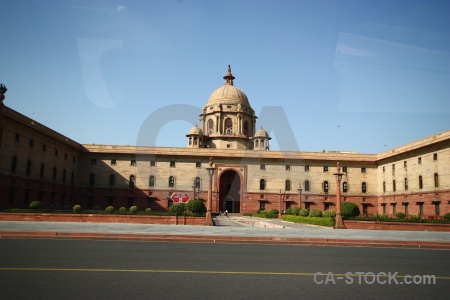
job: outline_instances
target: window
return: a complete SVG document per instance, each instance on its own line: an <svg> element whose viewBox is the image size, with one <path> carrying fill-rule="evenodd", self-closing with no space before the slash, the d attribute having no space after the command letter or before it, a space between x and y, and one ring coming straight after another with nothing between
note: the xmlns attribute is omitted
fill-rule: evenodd
<svg viewBox="0 0 450 300"><path fill-rule="evenodd" d="M95 185L95 174L91 173L89 177L89 185L91 186Z"/></svg>
<svg viewBox="0 0 450 300"><path fill-rule="evenodd" d="M201 162L196 162L196 168L201 168Z"/></svg>
<svg viewBox="0 0 450 300"><path fill-rule="evenodd" d="M157 161L154 160L150 161L150 166L156 166L156 162Z"/></svg>
<svg viewBox="0 0 450 300"><path fill-rule="evenodd" d="M58 149L55 149L54 153L56 157L57 155L58 157Z"/></svg>
<svg viewBox="0 0 450 300"><path fill-rule="evenodd" d="M40 174L40 178L43 178L44 176L44 163L41 163L40 169L40 173L38 174Z"/></svg>
<svg viewBox="0 0 450 300"><path fill-rule="evenodd" d="M392 164L392 175L395 175L395 164Z"/></svg>
<svg viewBox="0 0 450 300"><path fill-rule="evenodd" d="M131 189L135 187L135 177L134 175L130 175L129 182L129 188Z"/></svg>
<svg viewBox="0 0 450 300"><path fill-rule="evenodd" d="M419 189L422 189L423 187L423 181L422 176L419 176Z"/></svg>
<svg viewBox="0 0 450 300"><path fill-rule="evenodd" d="M91 164L94 165L96 164L96 159L91 159Z"/></svg>
<svg viewBox="0 0 450 300"><path fill-rule="evenodd" d="M393 180L393 190L395 193L396 189L396 182L397 181Z"/></svg>
<svg viewBox="0 0 450 300"><path fill-rule="evenodd" d="M346 173L348 172L348 168L346 166L342 168L342 170L345 174Z"/></svg>
<svg viewBox="0 0 450 300"><path fill-rule="evenodd" d="M420 156L418 159L418 164L421 164L422 162L422 160Z"/></svg>
<svg viewBox="0 0 450 300"><path fill-rule="evenodd" d="M149 185L150 187L154 187L155 185L155 176L153 175L152 174L149 178Z"/></svg>
<svg viewBox="0 0 450 300"><path fill-rule="evenodd" d="M291 182L290 180L286 180L285 183L285 191L290 191L291 189Z"/></svg>
<svg viewBox="0 0 450 300"><path fill-rule="evenodd" d="M168 186L170 187L174 187L174 185L175 181L174 176L170 176L169 179Z"/></svg>
<svg viewBox="0 0 450 300"><path fill-rule="evenodd" d="M323 172L328 172L328 166L324 166L323 168Z"/></svg>
<svg viewBox="0 0 450 300"><path fill-rule="evenodd" d="M73 184L74 182L74 173L72 170L71 174L71 178L70 183Z"/></svg>
<svg viewBox="0 0 450 300"><path fill-rule="evenodd" d="M329 188L328 183L328 181L324 181L323 184L323 189L324 193L328 193Z"/></svg>
<svg viewBox="0 0 450 300"><path fill-rule="evenodd" d="M56 165L53 169L52 175L52 179L55 180L56 180L57 170Z"/></svg>
<svg viewBox="0 0 450 300"><path fill-rule="evenodd" d="M66 154L65 152L64 159L67 160L68 156L67 152Z"/></svg>
<svg viewBox="0 0 450 300"><path fill-rule="evenodd" d="M266 186L266 181L263 179L261 179L260 182L260 190L265 190Z"/></svg>
<svg viewBox="0 0 450 300"><path fill-rule="evenodd" d="M361 189L362 187L362 193L366 193L367 190L367 186L366 182L362 182Z"/></svg>
<svg viewBox="0 0 450 300"><path fill-rule="evenodd" d="M310 184L309 180L305 180L304 184L305 192L310 191Z"/></svg>
<svg viewBox="0 0 450 300"><path fill-rule="evenodd" d="M207 123L208 130L208 134L212 134L214 131L214 121L211 119L209 119Z"/></svg>
<svg viewBox="0 0 450 300"><path fill-rule="evenodd" d="M383 173L385 172L385 167L384 165L382 169Z"/></svg>
<svg viewBox="0 0 450 300"><path fill-rule="evenodd" d="M291 166L290 165L286 165L286 169L288 172L291 168Z"/></svg>
<svg viewBox="0 0 450 300"><path fill-rule="evenodd" d="M130 163L130 165L135 166L136 166L136 160L131 160Z"/></svg>
<svg viewBox="0 0 450 300"><path fill-rule="evenodd" d="M392 203L393 214L395 215L396 213L396 203Z"/></svg>
<svg viewBox="0 0 450 300"><path fill-rule="evenodd" d="M439 187L439 178L438 173L434 173L434 184L435 188Z"/></svg>
<svg viewBox="0 0 450 300"><path fill-rule="evenodd" d="M423 215L423 203L418 203L419 207L419 215Z"/></svg>
<svg viewBox="0 0 450 300"><path fill-rule="evenodd" d="M14 173L16 171L17 165L17 156L13 156L12 158L11 171L12 172Z"/></svg>
<svg viewBox="0 0 450 300"><path fill-rule="evenodd" d="M176 162L174 161L170 161L170 167L175 167L176 166Z"/></svg>
<svg viewBox="0 0 450 300"><path fill-rule="evenodd" d="M116 165L116 159L112 159L111 161L111 165Z"/></svg>
<svg viewBox="0 0 450 300"><path fill-rule="evenodd" d="M440 215L440 207L439 203L435 203L435 215L438 216Z"/></svg>
<svg viewBox="0 0 450 300"><path fill-rule="evenodd" d="M436 161L438 156L437 153L434 153L433 156L433 160Z"/></svg>
<svg viewBox="0 0 450 300"><path fill-rule="evenodd" d="M260 201L260 208L259 206L260 210L265 210L265 202L264 201Z"/></svg>
<svg viewBox="0 0 450 300"><path fill-rule="evenodd" d="M305 166L304 169L305 172L309 172L310 170L310 166Z"/></svg>
<svg viewBox="0 0 450 300"><path fill-rule="evenodd" d="M194 183L195 181L195 186L196 188L200 188L201 186L201 181L200 177L196 177Z"/></svg>
<svg viewBox="0 0 450 300"><path fill-rule="evenodd" d="M342 188L344 193L348 191L348 185L346 181L344 181L343 184Z"/></svg>
<svg viewBox="0 0 450 300"><path fill-rule="evenodd" d="M366 173L366 168L364 167L361 168L361 173Z"/></svg>
<svg viewBox="0 0 450 300"><path fill-rule="evenodd" d="M45 152L46 152L46 146L44 143L42 146L42 151Z"/></svg>
<svg viewBox="0 0 450 300"><path fill-rule="evenodd" d="M386 191L386 182L383 182L383 193L387 192Z"/></svg>
<svg viewBox="0 0 450 300"><path fill-rule="evenodd" d="M404 169L407 170L407 161L404 161Z"/></svg>
<svg viewBox="0 0 450 300"><path fill-rule="evenodd" d="M31 160L28 160L27 162L26 175L30 175L31 171Z"/></svg>
<svg viewBox="0 0 450 300"><path fill-rule="evenodd" d="M21 135L17 134L15 136L15 141L18 142L20 141L20 136Z"/></svg>
<svg viewBox="0 0 450 300"><path fill-rule="evenodd" d="M231 135L233 130L233 124L231 118L227 118L226 120L225 118L225 134L227 135Z"/></svg>
<svg viewBox="0 0 450 300"><path fill-rule="evenodd" d="M244 121L243 130L244 135L246 135L247 137L249 130L249 125L248 121Z"/></svg>
<svg viewBox="0 0 450 300"><path fill-rule="evenodd" d="M66 169L63 169L62 180L62 182L65 182L66 180L66 172L67 174Z"/></svg>
<svg viewBox="0 0 450 300"><path fill-rule="evenodd" d="M405 210L405 215L408 215L408 203L406 203L404 204Z"/></svg>
<svg viewBox="0 0 450 300"><path fill-rule="evenodd" d="M115 179L116 181L115 176L114 174L111 174L109 178L109 184L110 186L114 186L115 184Z"/></svg>
<svg viewBox="0 0 450 300"><path fill-rule="evenodd" d="M265 164L260 164L260 168L261 170L265 170Z"/></svg>
<svg viewBox="0 0 450 300"><path fill-rule="evenodd" d="M404 180L405 191L408 190L408 180L406 177Z"/></svg>
<svg viewBox="0 0 450 300"><path fill-rule="evenodd" d="M29 140L29 147L32 148L34 143L34 141L33 140Z"/></svg>

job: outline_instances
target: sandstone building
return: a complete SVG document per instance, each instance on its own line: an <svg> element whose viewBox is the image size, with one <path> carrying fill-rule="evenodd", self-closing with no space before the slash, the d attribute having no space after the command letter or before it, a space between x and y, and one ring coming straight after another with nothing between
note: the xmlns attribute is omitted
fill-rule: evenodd
<svg viewBox="0 0 450 300"><path fill-rule="evenodd" d="M4 208L27 207L31 201L40 200L47 206L58 207L77 204L88 207L112 205L116 207L137 205L140 209L166 210L172 204L170 197L174 192L188 193L191 198L207 199L208 182L209 178L206 168L211 157L215 168L213 183L213 212L226 209L234 213L254 212L258 209L286 209L291 207L335 209L336 180L334 174L339 161L344 174L341 182L342 200L356 203L363 214L385 213L391 216L400 211L408 215L419 214L428 217L440 217L450 211L450 130L411 143L379 154L364 154L349 152L291 152L270 150L270 136L264 129L256 124L256 116L245 93L234 85L234 77L229 69L224 77L225 83L212 93L200 115L200 122L187 133L187 148L108 145L83 145L3 105L3 98L0 108L0 206Z"/></svg>

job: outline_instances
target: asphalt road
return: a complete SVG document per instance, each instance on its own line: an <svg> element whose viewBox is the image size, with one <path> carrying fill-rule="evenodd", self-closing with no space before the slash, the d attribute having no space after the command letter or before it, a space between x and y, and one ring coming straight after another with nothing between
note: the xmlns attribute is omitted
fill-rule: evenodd
<svg viewBox="0 0 450 300"><path fill-rule="evenodd" d="M278 299L378 299L382 298L399 299L447 299L450 289L450 251L440 250L340 247L318 247L298 246L149 242L15 239L0 239L0 299ZM429 279L414 275L436 275L435 284L423 284ZM360 275L355 272L365 272L367 276Z"/></svg>

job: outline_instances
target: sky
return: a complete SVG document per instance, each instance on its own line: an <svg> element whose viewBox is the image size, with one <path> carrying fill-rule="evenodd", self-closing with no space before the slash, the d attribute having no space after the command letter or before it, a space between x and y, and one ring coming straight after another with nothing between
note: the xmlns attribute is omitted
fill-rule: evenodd
<svg viewBox="0 0 450 300"><path fill-rule="evenodd" d="M211 93L221 86L229 64L235 77L234 84L245 92L258 118L256 126L265 128L272 137L271 150L293 151L351 151L363 153L379 153L450 129L450 1L422 0L338 0L267 1L263 0L193 1L188 0L140 1L0 0L0 26L2 33L0 48L0 81L8 88L4 104L80 143L89 144L137 145L187 147L186 135L195 124Z"/></svg>

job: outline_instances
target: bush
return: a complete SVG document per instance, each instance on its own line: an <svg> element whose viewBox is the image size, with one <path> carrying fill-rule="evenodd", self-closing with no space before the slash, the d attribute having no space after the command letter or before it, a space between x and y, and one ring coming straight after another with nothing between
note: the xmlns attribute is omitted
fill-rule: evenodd
<svg viewBox="0 0 450 300"><path fill-rule="evenodd" d="M299 216L307 217L309 214L309 210L307 209L301 209L299 212Z"/></svg>
<svg viewBox="0 0 450 300"><path fill-rule="evenodd" d="M73 208L71 204L66 204L64 207L64 209L68 210L72 210L72 208Z"/></svg>
<svg viewBox="0 0 450 300"><path fill-rule="evenodd" d="M303 223L321 226L332 227L334 226L335 221L333 218L319 217L304 217L300 216L284 215L282 220L298 223Z"/></svg>
<svg viewBox="0 0 450 300"><path fill-rule="evenodd" d="M266 213L269 214L273 214L271 215L278 214L279 214L279 211L276 209L271 209L271 210Z"/></svg>
<svg viewBox="0 0 450 300"><path fill-rule="evenodd" d="M147 212L147 213L152 211L151 208L147 208L146 207L145 212Z"/></svg>
<svg viewBox="0 0 450 300"><path fill-rule="evenodd" d="M29 207L33 209L38 209L42 207L42 202L38 201L35 201L31 202Z"/></svg>
<svg viewBox="0 0 450 300"><path fill-rule="evenodd" d="M269 212L266 210L260 210L260 214L263 215L265 215Z"/></svg>
<svg viewBox="0 0 450 300"><path fill-rule="evenodd" d="M296 207L292 209L292 215L298 215L301 209L298 207Z"/></svg>
<svg viewBox="0 0 450 300"><path fill-rule="evenodd" d="M109 206L105 208L105 212L108 214L111 214L115 210L113 206Z"/></svg>
<svg viewBox="0 0 450 300"><path fill-rule="evenodd" d="M119 212L123 212L122 213L127 211L127 208L125 207L120 207L119 210Z"/></svg>
<svg viewBox="0 0 450 300"><path fill-rule="evenodd" d="M325 210L322 215L324 217L326 217L335 218L336 214L337 213L333 210Z"/></svg>
<svg viewBox="0 0 450 300"><path fill-rule="evenodd" d="M289 208L285 210L285 214L292 215L293 213L293 209L291 208Z"/></svg>
<svg viewBox="0 0 450 300"><path fill-rule="evenodd" d="M322 217L322 211L320 209L316 208L315 208L311 210L309 214L310 217Z"/></svg>
<svg viewBox="0 0 450 300"><path fill-rule="evenodd" d="M402 219L406 218L406 215L404 213L400 212L399 211L396 215L396 216L398 219Z"/></svg>
<svg viewBox="0 0 450 300"><path fill-rule="evenodd" d="M73 211L74 213L78 213L81 212L82 207L80 206L82 205L76 205L74 206L73 207Z"/></svg>
<svg viewBox="0 0 450 300"><path fill-rule="evenodd" d="M197 214L206 212L206 208L204 203L202 201L198 200L189 200L186 205L186 209L194 214Z"/></svg>
<svg viewBox="0 0 450 300"><path fill-rule="evenodd" d="M420 220L420 216L416 214L412 215L411 214L410 219L411 221L415 222Z"/></svg>
<svg viewBox="0 0 450 300"><path fill-rule="evenodd" d="M131 206L129 209L129 211L133 214L137 212L138 210L137 206Z"/></svg>
<svg viewBox="0 0 450 300"><path fill-rule="evenodd" d="M261 214L261 211L263 210L259 209L256 211L256 214Z"/></svg>
<svg viewBox="0 0 450 300"><path fill-rule="evenodd" d="M341 210L342 216L344 219L346 218L359 216L360 212L359 208L358 207L355 203L349 202L343 202L341 205Z"/></svg>
<svg viewBox="0 0 450 300"><path fill-rule="evenodd" d="M450 220L450 213L446 213L444 216L444 219L449 220Z"/></svg>
<svg viewBox="0 0 450 300"><path fill-rule="evenodd" d="M94 210L101 210L101 207L97 205L94 207Z"/></svg>
<svg viewBox="0 0 450 300"><path fill-rule="evenodd" d="M183 214L186 210L186 205L183 203L177 203L179 204L175 204L171 206L170 206L169 210L171 213L172 214L177 216Z"/></svg>

